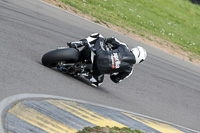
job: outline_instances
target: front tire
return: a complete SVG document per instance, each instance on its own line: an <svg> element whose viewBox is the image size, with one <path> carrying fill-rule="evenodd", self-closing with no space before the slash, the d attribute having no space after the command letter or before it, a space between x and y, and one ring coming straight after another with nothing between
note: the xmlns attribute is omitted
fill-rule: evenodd
<svg viewBox="0 0 200 133"><path fill-rule="evenodd" d="M50 67L56 67L58 62L63 61L65 61L67 63L74 63L78 61L79 57L79 51L77 49L71 48L67 48L63 49L58 49L48 52L45 54L43 56L41 60L43 64L44 65Z"/></svg>

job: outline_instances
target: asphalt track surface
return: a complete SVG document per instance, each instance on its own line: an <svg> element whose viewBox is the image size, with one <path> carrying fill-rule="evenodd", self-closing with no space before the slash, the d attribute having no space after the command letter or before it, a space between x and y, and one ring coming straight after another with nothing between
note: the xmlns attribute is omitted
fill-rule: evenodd
<svg viewBox="0 0 200 133"><path fill-rule="evenodd" d="M55 95L82 100L126 110L150 116L170 122L196 130L200 131L200 71L200 67L166 53L121 34L69 13L44 3L38 0L0 0L0 93L0 100L12 95L24 93L35 93ZM66 42L78 40L87 36L94 32L98 32L102 34L106 37L115 36L121 41L127 43L130 47L134 45L140 45L146 48L148 55L147 61L135 67L135 71L131 77L119 84L113 84L107 75L105 81L101 87L97 88L92 87L87 80L80 78L74 78L43 66L40 61L43 54L48 51L52 50L59 46L65 46Z"/></svg>

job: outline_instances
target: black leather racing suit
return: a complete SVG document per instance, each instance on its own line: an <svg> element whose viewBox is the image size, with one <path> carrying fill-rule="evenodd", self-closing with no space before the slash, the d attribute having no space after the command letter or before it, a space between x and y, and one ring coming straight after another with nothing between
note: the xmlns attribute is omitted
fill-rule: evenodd
<svg viewBox="0 0 200 133"><path fill-rule="evenodd" d="M102 83L104 78L104 74L110 74L110 77L113 82L118 83L122 81L123 79L127 78L132 74L133 70L133 66L135 63L135 58L133 54L130 51L126 44L119 41L115 38L114 37L105 39L102 35L98 33L93 33L95 34L92 34L88 37L86 39L82 39L80 44L77 44L76 42L77 47L79 47L84 45L87 43L94 44L94 48L96 49L96 54L94 58L94 62L93 67L94 71L92 75L94 76L90 79L90 80L94 86L100 86ZM104 46L105 42L110 44L115 48L111 51L107 51Z"/></svg>

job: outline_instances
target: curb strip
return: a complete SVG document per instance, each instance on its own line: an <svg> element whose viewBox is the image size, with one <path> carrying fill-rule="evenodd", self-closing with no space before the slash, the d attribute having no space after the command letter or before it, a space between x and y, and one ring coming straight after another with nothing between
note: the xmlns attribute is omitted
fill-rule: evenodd
<svg viewBox="0 0 200 133"><path fill-rule="evenodd" d="M196 133L200 133L200 132L197 131L192 129L181 126L168 122L158 119L147 116L140 114L128 111L127 111L120 109L115 108L102 105L80 100L72 99L73 98L68 98L57 96L48 95L42 94L21 94L17 95L11 96L7 98L0 102L0 132L4 133L5 131L3 127L3 119L4 112L10 104L11 104L20 100L30 99L39 98L45 99L46 98L61 100L65 100L72 101L85 104L89 104L95 106L97 106L110 109L117 111L128 113L149 119L163 123L167 124L180 128Z"/></svg>

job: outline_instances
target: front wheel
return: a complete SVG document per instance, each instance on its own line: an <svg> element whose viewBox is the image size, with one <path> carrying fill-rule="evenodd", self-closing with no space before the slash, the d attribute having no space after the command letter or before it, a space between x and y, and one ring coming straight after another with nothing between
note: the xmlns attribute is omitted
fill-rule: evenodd
<svg viewBox="0 0 200 133"><path fill-rule="evenodd" d="M41 60L43 64L44 65L50 67L56 67L58 63L58 62L63 61L65 61L67 63L74 63L78 61L79 57L79 51L77 49L71 48L67 48L63 49L58 49L48 52L44 54Z"/></svg>

